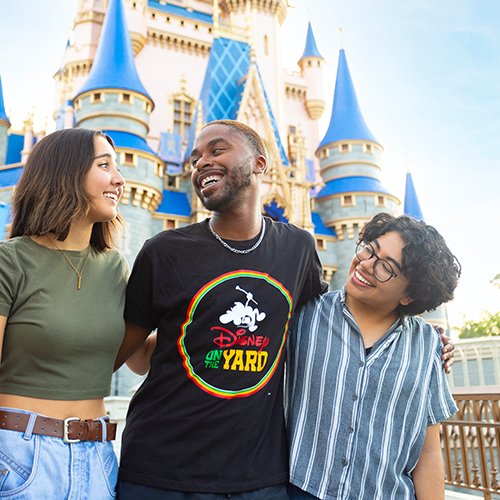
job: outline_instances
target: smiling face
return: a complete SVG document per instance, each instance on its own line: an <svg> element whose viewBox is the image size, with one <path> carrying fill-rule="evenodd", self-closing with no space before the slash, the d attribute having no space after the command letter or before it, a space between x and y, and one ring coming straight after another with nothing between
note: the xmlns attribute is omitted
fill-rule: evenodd
<svg viewBox="0 0 500 500"><path fill-rule="evenodd" d="M226 125L211 125L202 130L195 140L193 150L191 154L191 163L194 168L192 175L192 183L197 194L205 208L211 211L220 212L229 207L242 204L247 197L258 196L258 189L251 189L256 185L253 174L263 173L265 166L265 159L255 154L246 140Z"/></svg>
<svg viewBox="0 0 500 500"><path fill-rule="evenodd" d="M123 192L124 179L117 168L116 154L110 143L103 136L96 136L94 140L94 160L92 165L87 174L85 183L87 192L91 198L92 202L87 217L88 221L92 223L108 221L116 217L118 204Z"/></svg>
<svg viewBox="0 0 500 500"><path fill-rule="evenodd" d="M394 311L399 304L408 305L412 300L406 293L408 283L402 280L394 277L383 283L377 280L374 274L373 269L376 260L375 256L367 260L361 261L354 255L350 268L346 285L347 302L353 301L360 305L381 311ZM380 258L389 262L398 276L405 279L402 270L402 253L405 243L397 232L389 232L370 242L375 252Z"/></svg>

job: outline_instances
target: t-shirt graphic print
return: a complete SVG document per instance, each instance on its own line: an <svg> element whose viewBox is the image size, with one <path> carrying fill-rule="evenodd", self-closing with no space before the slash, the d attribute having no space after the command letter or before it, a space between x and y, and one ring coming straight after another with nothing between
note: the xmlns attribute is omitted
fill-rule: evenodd
<svg viewBox="0 0 500 500"><path fill-rule="evenodd" d="M203 391L220 398L239 398L249 396L261 390L273 376L282 355L292 309L292 299L289 292L281 283L264 273L246 270L239 270L219 276L203 286L193 298L187 312L186 319L181 328L181 335L178 340L178 346L187 375ZM288 320L283 321L284 315Z"/></svg>

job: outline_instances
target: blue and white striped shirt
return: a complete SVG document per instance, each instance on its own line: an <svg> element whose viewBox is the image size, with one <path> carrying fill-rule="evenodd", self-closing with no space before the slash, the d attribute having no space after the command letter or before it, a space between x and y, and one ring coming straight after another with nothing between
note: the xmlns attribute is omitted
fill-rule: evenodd
<svg viewBox="0 0 500 500"><path fill-rule="evenodd" d="M288 353L286 400L288 429L290 444L290 483L321 499L390 499L399 500L416 498L410 473L417 463L426 433L426 427L446 419L457 411L445 378L441 358L442 344L438 334L419 317L402 317L374 345L367 356L361 334L345 303L345 290L319 295L295 314L290 330Z"/></svg>

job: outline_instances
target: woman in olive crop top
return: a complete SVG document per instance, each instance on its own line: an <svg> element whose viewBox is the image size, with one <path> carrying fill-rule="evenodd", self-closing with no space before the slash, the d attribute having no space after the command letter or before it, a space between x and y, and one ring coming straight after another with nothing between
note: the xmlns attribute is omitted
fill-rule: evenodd
<svg viewBox="0 0 500 500"><path fill-rule="evenodd" d="M107 418L103 398L109 394L114 361L124 335L123 309L128 266L123 256L112 248L115 231L121 222L117 209L125 181L117 168L117 158L111 138L101 132L85 129L68 129L52 133L37 143L27 162L13 197L11 238L0 243L0 499L71 498L96 500L114 498L117 473L117 463L112 444L116 429Z"/></svg>

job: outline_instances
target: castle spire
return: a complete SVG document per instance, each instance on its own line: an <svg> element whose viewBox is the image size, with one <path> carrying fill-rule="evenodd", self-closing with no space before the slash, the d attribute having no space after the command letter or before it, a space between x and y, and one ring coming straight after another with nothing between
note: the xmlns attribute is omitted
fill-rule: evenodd
<svg viewBox="0 0 500 500"><path fill-rule="evenodd" d="M380 144L369 129L363 117L359 104L347 61L344 49L340 49L332 112L330 123L325 136L318 147L318 149L335 142L349 140L361 140L368 141Z"/></svg>
<svg viewBox="0 0 500 500"><path fill-rule="evenodd" d="M117 89L133 91L143 95L151 99L141 82L136 69L130 34L128 29L122 0L110 0L108 6L94 62L87 79L78 93L79 95L85 92L101 89Z"/></svg>
<svg viewBox="0 0 500 500"><path fill-rule="evenodd" d="M424 221L423 213L421 209L412 177L408 163L407 165L406 182L404 204L404 214L416 220ZM406 154L407 157L407 151Z"/></svg>
<svg viewBox="0 0 500 500"><path fill-rule="evenodd" d="M309 20L305 47L304 52L299 60L299 64L304 58L316 57L324 60L319 51L317 47L315 39L310 21Z"/></svg>

